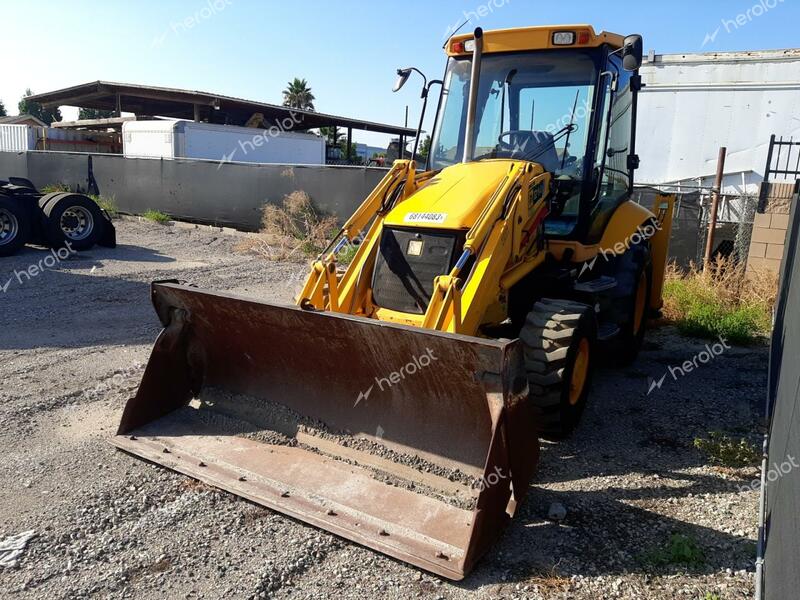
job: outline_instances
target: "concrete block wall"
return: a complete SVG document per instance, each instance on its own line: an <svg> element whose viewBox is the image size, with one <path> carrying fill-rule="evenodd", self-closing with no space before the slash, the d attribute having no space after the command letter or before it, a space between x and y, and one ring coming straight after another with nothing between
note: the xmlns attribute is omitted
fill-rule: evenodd
<svg viewBox="0 0 800 600"><path fill-rule="evenodd" d="M101 195L112 198L121 212L140 215L149 209L161 211L176 219L253 231L260 229L262 210L266 203L279 204L286 195L298 190L305 191L322 212L336 216L343 223L386 175L387 169L360 167L239 163L223 163L208 160L127 158L120 155L92 154L94 175ZM26 177L39 187L56 183L87 189L88 153L27 151L18 153L0 152L0 179L10 176Z"/></svg>
<svg viewBox="0 0 800 600"><path fill-rule="evenodd" d="M765 269L775 272L779 272L782 262L790 215L791 201L795 191L795 183L765 183L766 188L765 193L766 201L763 212L756 213L754 221L748 259L747 269Z"/></svg>

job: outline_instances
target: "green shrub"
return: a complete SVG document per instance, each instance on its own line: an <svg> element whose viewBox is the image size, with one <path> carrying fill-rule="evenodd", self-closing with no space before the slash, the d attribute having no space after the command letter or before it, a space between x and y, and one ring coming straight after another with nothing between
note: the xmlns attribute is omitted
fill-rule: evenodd
<svg viewBox="0 0 800 600"><path fill-rule="evenodd" d="M150 210L145 211L142 215L143 218L153 221L157 223L164 224L171 220L170 216L162 212L150 209Z"/></svg>
<svg viewBox="0 0 800 600"><path fill-rule="evenodd" d="M651 565L659 567L675 565L679 565L691 567L697 567L702 566L705 562L705 558L703 550L699 547L694 539L688 536L680 534L672 534L668 542L665 546L653 549L645 553L643 557L645 562Z"/></svg>
<svg viewBox="0 0 800 600"><path fill-rule="evenodd" d="M717 431L711 431L708 438L696 438L693 443L696 448L708 456L711 462L723 466L736 468L757 465L761 459L761 453L749 442L744 437L737 440Z"/></svg>
<svg viewBox="0 0 800 600"><path fill-rule="evenodd" d="M57 192L69 192L71 191L68 185L63 183L57 183L53 184L49 184L42 187L40 191L45 194Z"/></svg>
<svg viewBox="0 0 800 600"><path fill-rule="evenodd" d="M664 287L664 316L674 322L682 333L696 337L715 339L721 336L732 343L747 343L767 334L772 326L772 311L777 290L777 278L771 273L745 273L742 268L720 260L710 265L706 273L693 267L686 273L673 267L668 270Z"/></svg>
<svg viewBox="0 0 800 600"><path fill-rule="evenodd" d="M107 212L112 219L117 217L119 213L114 200L112 196L111 198L98 195L89 195L89 197L98 204L98 206Z"/></svg>
<svg viewBox="0 0 800 600"><path fill-rule="evenodd" d="M337 256L337 263L341 265L349 265L354 258L360 246L353 244L347 244L340 252Z"/></svg>

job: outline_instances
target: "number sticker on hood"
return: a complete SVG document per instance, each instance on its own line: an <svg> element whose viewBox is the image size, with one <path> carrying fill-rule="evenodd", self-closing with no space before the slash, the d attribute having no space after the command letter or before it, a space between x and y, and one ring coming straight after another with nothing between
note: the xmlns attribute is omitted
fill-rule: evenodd
<svg viewBox="0 0 800 600"><path fill-rule="evenodd" d="M424 223L443 224L447 217L447 213L417 212L413 212L405 215L404 220L405 223Z"/></svg>

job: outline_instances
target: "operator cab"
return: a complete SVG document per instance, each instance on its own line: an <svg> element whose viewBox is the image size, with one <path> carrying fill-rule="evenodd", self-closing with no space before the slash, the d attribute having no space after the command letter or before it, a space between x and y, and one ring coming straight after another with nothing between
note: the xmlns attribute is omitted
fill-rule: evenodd
<svg viewBox="0 0 800 600"><path fill-rule="evenodd" d="M636 94L640 86L637 70L641 62L641 36L597 35L586 25L568 31L540 27L484 33L479 29L472 35L454 37L449 43L447 63L427 166L436 171L463 161L506 159L534 161L553 175L553 191L550 214L544 227L547 237L557 239L578 239L590 244L598 239L615 208L630 196L637 159L635 153ZM480 65L477 90L472 92L473 61ZM474 123L470 137L470 94L475 92Z"/></svg>

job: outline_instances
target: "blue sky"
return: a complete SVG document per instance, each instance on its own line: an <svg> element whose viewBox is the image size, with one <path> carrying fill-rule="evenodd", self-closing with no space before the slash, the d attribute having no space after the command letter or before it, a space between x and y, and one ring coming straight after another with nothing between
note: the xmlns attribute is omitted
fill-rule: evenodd
<svg viewBox="0 0 800 600"><path fill-rule="evenodd" d="M309 80L319 111L402 125L406 105L410 105L410 124L418 119L420 79L412 80L399 94L390 93L397 67L415 65L431 77L440 77L445 62L442 47L448 28L471 17L463 32L478 26L488 29L541 24L589 23L599 30L643 34L645 50L668 53L786 48L799 46L800 0L722 0L653 2L608 0L604 1L446 0L438 1L408 0L402 3L362 2L219 0L107 2L41 0L37 3L1 1L4 26L0 42L0 96L10 114L16 114L18 101L27 86L39 93L99 79L192 89L280 104L286 82L296 76ZM386 146L386 136L353 132L356 140Z"/></svg>

